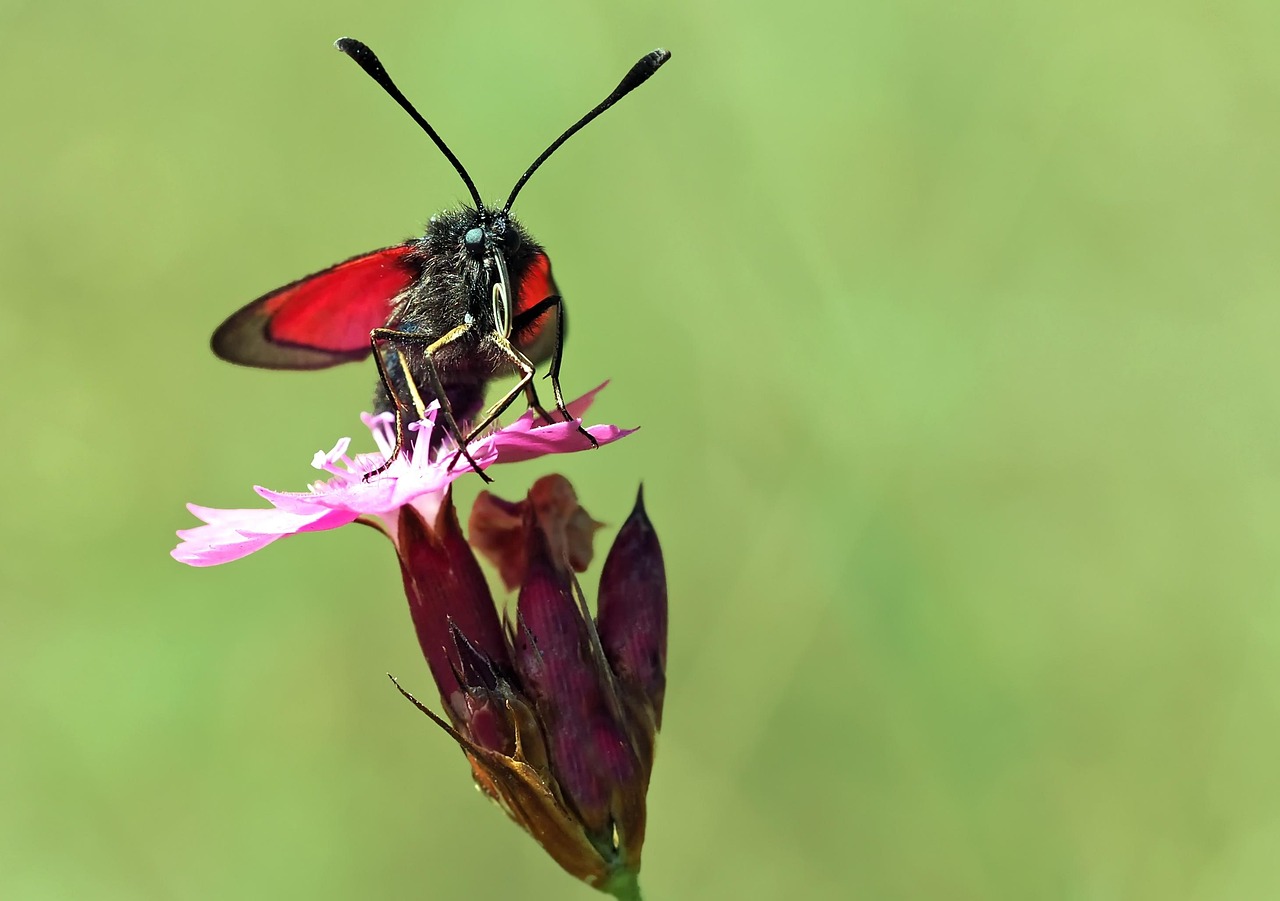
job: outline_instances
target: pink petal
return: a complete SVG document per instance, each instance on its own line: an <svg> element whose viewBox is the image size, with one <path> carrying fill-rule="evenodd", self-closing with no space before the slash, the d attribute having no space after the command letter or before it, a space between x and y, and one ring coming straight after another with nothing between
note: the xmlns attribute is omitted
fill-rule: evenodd
<svg viewBox="0 0 1280 901"><path fill-rule="evenodd" d="M177 533L182 542L170 552L176 560L196 566L215 565L244 557L287 535L335 528L353 521L357 517L347 512L321 509L310 515L301 515L278 509L242 509L222 510L192 505L187 507L207 524L191 529L181 530Z"/></svg>
<svg viewBox="0 0 1280 901"><path fill-rule="evenodd" d="M394 542L399 508L412 504L431 523L450 483L473 470L469 462L447 449L433 460L426 451L433 424L417 424L413 460L402 454L385 472L366 482L361 475L381 465L393 445L390 414L363 415L361 420L369 427L381 452L348 456L349 440L341 439L330 452L316 454L311 464L330 476L326 481L314 482L306 492L280 492L256 486L255 491L273 506L267 509L220 509L189 505L189 510L206 524L177 532L181 542L170 554L177 560L199 567L237 560L287 535L337 528L364 516L378 517ZM535 425L535 415L530 411L511 424L473 443L468 450L481 470L498 463L523 461L549 454L581 451L592 446L578 431L581 418L607 382L567 405L577 421ZM602 446L634 432L609 425L597 425L587 429Z"/></svg>
<svg viewBox="0 0 1280 901"><path fill-rule="evenodd" d="M507 463L520 462L550 454L575 452L592 449L592 445L579 431L577 422L563 422L522 432L512 428L497 433L485 440L492 441L497 452L497 463ZM601 447L633 433L635 429L626 430L613 425L597 425L587 429Z"/></svg>

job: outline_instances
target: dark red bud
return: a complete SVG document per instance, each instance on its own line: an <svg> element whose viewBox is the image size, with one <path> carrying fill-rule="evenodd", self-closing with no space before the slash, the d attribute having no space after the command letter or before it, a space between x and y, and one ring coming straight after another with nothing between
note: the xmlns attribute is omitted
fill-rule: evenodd
<svg viewBox="0 0 1280 901"><path fill-rule="evenodd" d="M502 628L485 577L461 530L450 496L441 506L434 528L430 528L411 505L401 508L397 532L397 546L406 593L419 642L442 698L456 724L465 713L460 675L479 658L496 674L513 672ZM464 666L453 633L464 634L475 654Z"/></svg>
<svg viewBox="0 0 1280 901"><path fill-rule="evenodd" d="M668 616L665 568L658 537L645 512L641 488L632 512L615 539L603 567L599 591L597 625L605 656L622 685L623 694L631 700L643 700L653 712L655 729L660 725L664 694Z"/></svg>
<svg viewBox="0 0 1280 901"><path fill-rule="evenodd" d="M519 596L515 644L516 664L525 693L533 699L546 736L552 768L568 803L576 810L587 831L603 841L609 841L620 793L634 781L639 767L628 736L619 719L619 705L596 653L589 627L574 596L568 574L550 560L541 529L529 529L528 572Z"/></svg>
<svg viewBox="0 0 1280 901"><path fill-rule="evenodd" d="M406 697L458 742L468 756L477 785L538 841L565 870L604 892L632 898L645 835L645 802L665 668L666 594L661 549L639 502L614 544L604 569L599 628L609 636L603 645L571 573L590 562L592 537L599 525L584 512L567 480L554 475L539 481L519 505L482 493L471 515L471 539L498 565L506 582L522 585L513 623L500 624L482 573L461 534L451 500L446 500L432 529L410 507L401 511L397 539L406 589L419 639L446 704L452 725L406 693Z"/></svg>

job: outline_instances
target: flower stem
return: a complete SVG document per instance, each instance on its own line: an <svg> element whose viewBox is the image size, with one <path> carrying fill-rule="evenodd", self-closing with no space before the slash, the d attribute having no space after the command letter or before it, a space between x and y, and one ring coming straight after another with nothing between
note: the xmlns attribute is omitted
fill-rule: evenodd
<svg viewBox="0 0 1280 901"><path fill-rule="evenodd" d="M607 893L612 895L619 901L642 901L636 874L629 871L621 871L614 875L604 889Z"/></svg>

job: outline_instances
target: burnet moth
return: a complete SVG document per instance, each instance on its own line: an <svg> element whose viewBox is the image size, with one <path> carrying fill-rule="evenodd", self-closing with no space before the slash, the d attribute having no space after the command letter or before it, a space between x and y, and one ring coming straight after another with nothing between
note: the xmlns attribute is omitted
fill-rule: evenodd
<svg viewBox="0 0 1280 901"><path fill-rule="evenodd" d="M547 361L556 410L569 422L559 380L565 336L564 304L553 281L548 254L509 212L518 194L537 169L570 137L649 78L671 55L661 48L646 55L631 68L611 94L552 142L521 176L501 208L485 205L462 163L398 89L374 53L358 40L343 37L335 44L381 86L427 134L460 175L475 204L433 215L422 237L353 257L265 294L230 316L211 336L214 354L232 363L270 369L317 369L374 356L380 378L374 406L396 414L396 447L383 466L366 475L366 479L386 469L398 454L407 452L406 425L424 416L427 404L440 399L442 424L476 472L489 481L467 451L467 445L523 393L534 413L551 422L534 389L535 364ZM519 374L517 385L482 413L485 388L491 379ZM597 442L582 429L585 441Z"/></svg>

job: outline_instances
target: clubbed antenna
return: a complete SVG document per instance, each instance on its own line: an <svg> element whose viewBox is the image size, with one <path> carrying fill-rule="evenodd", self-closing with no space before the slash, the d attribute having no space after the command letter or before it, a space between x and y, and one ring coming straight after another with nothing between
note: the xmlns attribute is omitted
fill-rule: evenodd
<svg viewBox="0 0 1280 901"><path fill-rule="evenodd" d="M351 58L387 92L414 120L428 135L454 167L470 192L478 210L483 216L485 207L471 178L461 163L432 127L416 110L394 83L373 51L363 43L353 38L344 37L335 42L336 48Z"/></svg>
<svg viewBox="0 0 1280 901"><path fill-rule="evenodd" d="M536 170L569 138L644 82L658 70L672 56L668 50L658 49L648 54L635 63L610 95L557 138L532 164L516 183L504 207L503 212L509 211L517 195Z"/></svg>

